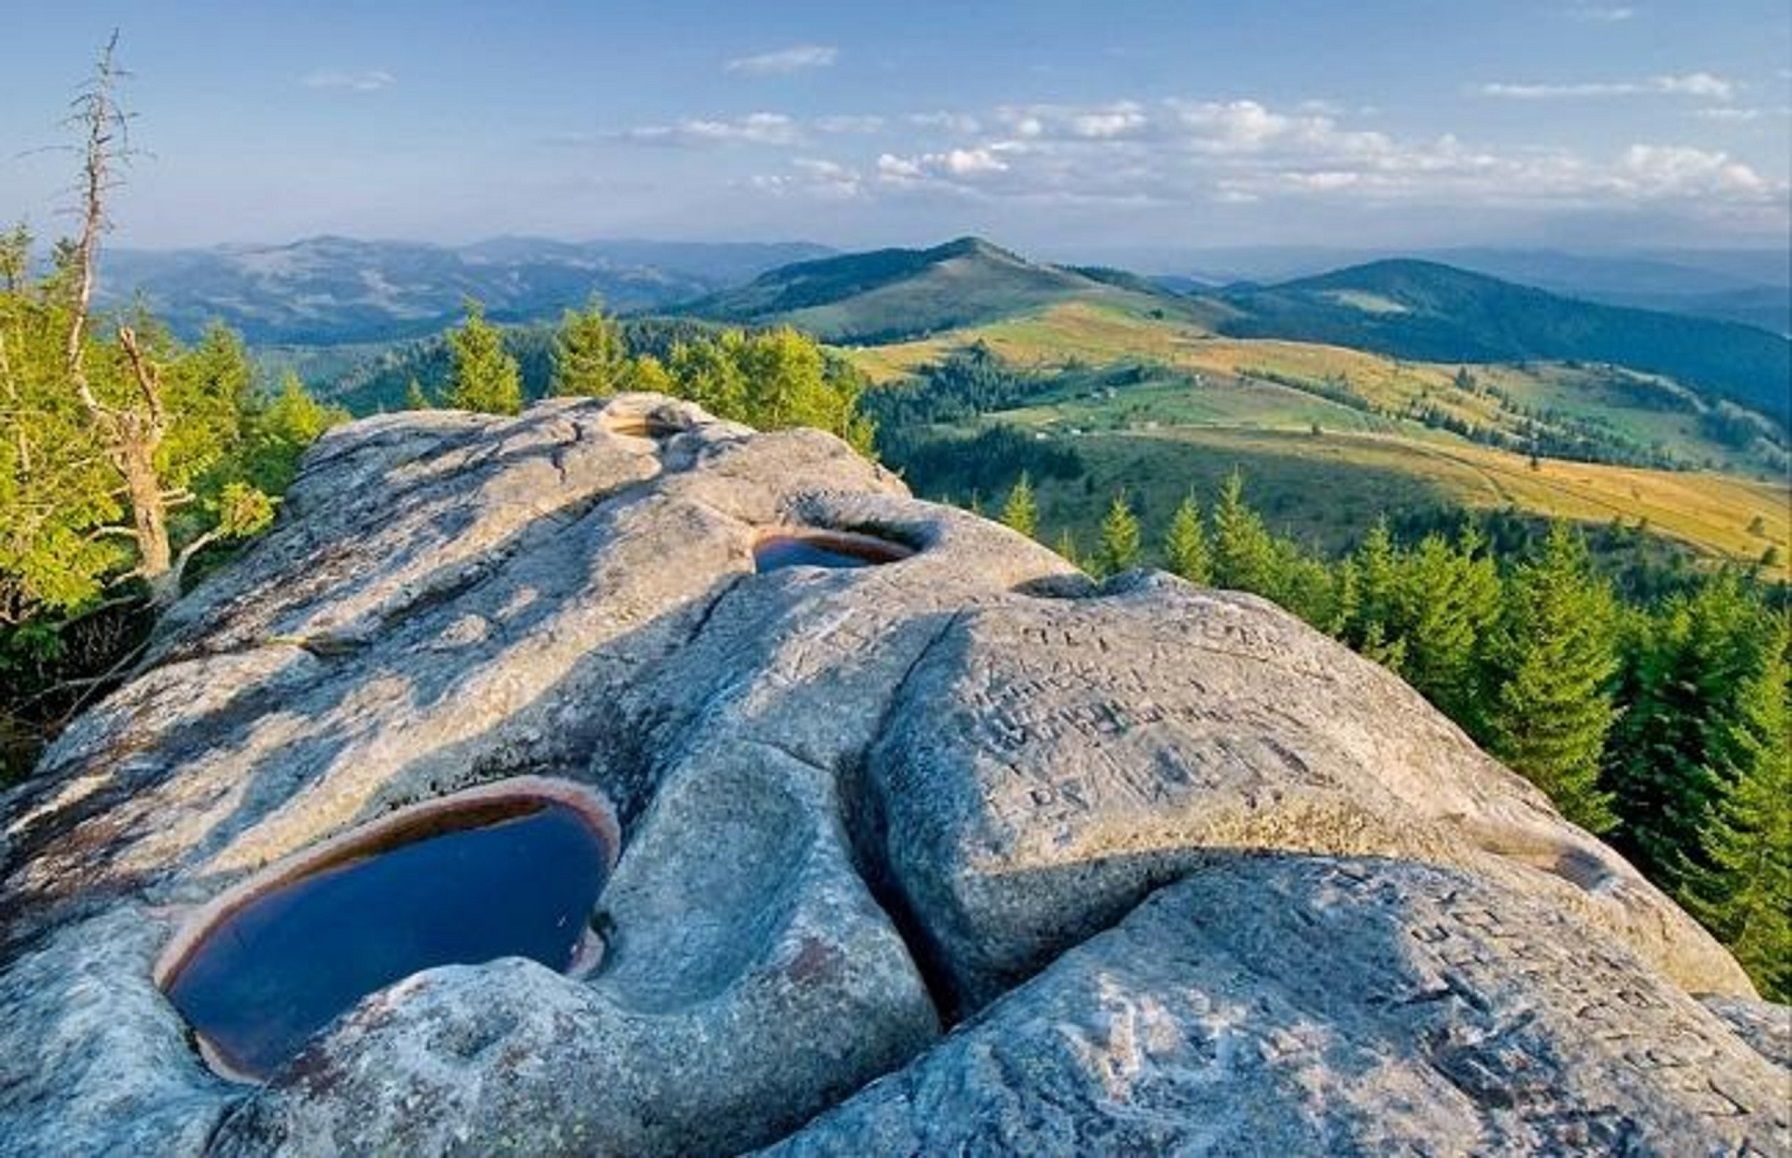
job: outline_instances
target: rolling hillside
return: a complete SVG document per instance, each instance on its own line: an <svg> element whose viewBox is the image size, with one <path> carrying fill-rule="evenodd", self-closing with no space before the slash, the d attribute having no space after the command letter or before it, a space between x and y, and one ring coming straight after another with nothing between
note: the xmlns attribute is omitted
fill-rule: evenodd
<svg viewBox="0 0 1792 1158"><path fill-rule="evenodd" d="M1010 317L1059 302L1084 301L1136 304L1189 316L1199 312L1200 304L1155 291L1142 279L1124 279L1107 270L1085 272L1032 262L980 239L967 237L925 250L888 249L803 262L767 272L746 285L685 304L678 312L720 321L789 324L833 343L876 344L923 336Z"/></svg>
<svg viewBox="0 0 1792 1158"><path fill-rule="evenodd" d="M1351 346L1403 358L1440 362L1518 362L1545 360L1611 363L1666 376L1766 412L1786 424L1792 417L1792 343L1782 336L1735 323L1584 302L1435 263L1399 260L1383 261L1269 287L1227 291L1218 296L1238 312L1220 323L1220 331L1233 337L1289 339Z"/></svg>
<svg viewBox="0 0 1792 1158"><path fill-rule="evenodd" d="M874 381L893 386L973 345L1041 385L1010 389L985 406L903 432L910 445L935 439L938 451L913 456L924 468L910 481L927 493L991 498L1013 480L964 469L962 456L985 454L966 439L999 427L1022 432L1045 462L1079 462L1077 472L1034 473L1047 521L1090 532L1104 495L1123 488L1159 515L1191 484L1207 489L1233 467L1244 468L1283 526L1327 543L1349 542L1381 511L1415 516L1444 509L1498 510L1638 528L1702 554L1754 562L1771 550L1783 569L1788 547L1787 438L1782 422L1726 400L1736 389L1700 388L1629 366L1616 348L1633 324L1684 339L1693 356L1721 366L1743 339L1741 365L1765 386L1750 350L1769 363L1780 338L1740 326L1588 305L1442 267L1393 263L1263 290L1200 294L1186 311L1167 310L1123 275L1091 270L1083 287L1023 309L1010 294L1001 317L846 352ZM912 261L900 270L891 265L872 291L886 308L934 279L930 265ZM803 309L862 310L868 291L842 280L808 283L817 292ZM1466 355L1421 360L1414 350ZM1573 351L1546 360L1538 349Z"/></svg>

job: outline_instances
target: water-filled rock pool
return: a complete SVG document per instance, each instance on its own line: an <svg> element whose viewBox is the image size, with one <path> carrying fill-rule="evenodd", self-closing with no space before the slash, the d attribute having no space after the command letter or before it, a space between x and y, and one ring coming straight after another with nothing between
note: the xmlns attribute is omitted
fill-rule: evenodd
<svg viewBox="0 0 1792 1158"><path fill-rule="evenodd" d="M243 1080L263 1080L299 1052L310 1037L365 996L425 968L522 956L571 974L591 967L602 947L592 928L596 903L614 859L614 826L604 805L580 800L571 785L548 791L499 785L410 808L339 837L295 863L274 867L212 904L165 953L156 980L194 1031L207 1061L221 1074Z"/></svg>
<svg viewBox="0 0 1792 1158"><path fill-rule="evenodd" d="M914 551L908 546L869 535L843 532L793 531L768 532L754 547L755 568L759 573L801 566L840 569L860 568L896 562L909 557Z"/></svg>

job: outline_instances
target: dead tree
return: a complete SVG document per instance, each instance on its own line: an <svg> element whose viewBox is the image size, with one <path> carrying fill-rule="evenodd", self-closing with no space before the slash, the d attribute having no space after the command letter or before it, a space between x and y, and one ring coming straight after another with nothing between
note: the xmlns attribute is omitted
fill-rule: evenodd
<svg viewBox="0 0 1792 1158"><path fill-rule="evenodd" d="M72 121L83 134L79 213L81 229L72 253L73 281L65 350L65 372L113 467L119 472L132 525L116 529L134 540L138 564L130 574L148 584L152 605L164 606L178 596L179 576L172 553L168 525L169 504L182 496L164 489L155 468L155 455L168 431L160 370L131 327L120 325L116 336L133 379L134 397L114 401L101 398L88 379L86 353L101 238L109 227L105 200L118 182L116 166L129 157L127 116L117 102L117 86L124 75L116 63L117 32L113 33L101 54L93 76L75 100Z"/></svg>

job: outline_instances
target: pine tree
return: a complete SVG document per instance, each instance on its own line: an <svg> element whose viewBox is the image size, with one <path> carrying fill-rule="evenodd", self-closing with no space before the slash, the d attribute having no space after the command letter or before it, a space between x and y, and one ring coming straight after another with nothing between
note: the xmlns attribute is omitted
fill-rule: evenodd
<svg viewBox="0 0 1792 1158"><path fill-rule="evenodd" d="M553 348L552 392L556 395L602 397L616 392L623 378L628 356L620 327L604 313L599 302L593 300L584 311L567 310L562 317Z"/></svg>
<svg viewBox="0 0 1792 1158"><path fill-rule="evenodd" d="M1211 554L1198 503L1190 493L1182 501L1174 512L1165 536L1164 551L1169 570L1192 584L1207 585L1212 579Z"/></svg>
<svg viewBox="0 0 1792 1158"><path fill-rule="evenodd" d="M672 347L665 367L671 377L676 395L694 402L716 416L742 422L749 421L748 388L738 357L738 351L743 338L739 331L730 331L717 340L703 339L677 343Z"/></svg>
<svg viewBox="0 0 1792 1158"><path fill-rule="evenodd" d="M520 372L516 359L504 349L501 331L485 319L481 304L469 298L466 304L467 317L462 326L449 332L447 339L452 362L447 402L451 408L498 414L512 415L521 412L523 401Z"/></svg>
<svg viewBox="0 0 1792 1158"><path fill-rule="evenodd" d="M1037 505L1028 474L1023 471L1010 491L999 518L1003 524L1030 538L1036 536L1038 517Z"/></svg>
<svg viewBox="0 0 1792 1158"><path fill-rule="evenodd" d="M343 408L322 405L309 394L296 374L289 370L283 374L279 390L270 401L252 413L248 426L248 446L243 457L244 472L251 483L269 495L278 495L287 488L296 474L299 460L306 448L331 427L348 421L350 416Z"/></svg>
<svg viewBox="0 0 1792 1158"><path fill-rule="evenodd" d="M1401 621L1401 582L1404 557L1395 545L1387 522L1384 516L1374 522L1354 552L1343 562L1336 584L1338 604L1337 621L1342 638L1359 653L1394 672L1402 674L1407 657L1406 624Z"/></svg>
<svg viewBox="0 0 1792 1158"><path fill-rule="evenodd" d="M418 379L414 376L409 379L402 409L409 411L419 411L432 409L433 405L425 393Z"/></svg>
<svg viewBox="0 0 1792 1158"><path fill-rule="evenodd" d="M1734 738L1747 732L1739 716L1746 686L1770 660L1764 644L1772 635L1766 616L1735 573L1725 571L1701 584L1694 592L1673 597L1653 614L1636 612L1627 623L1620 694L1630 707L1613 731L1606 758L1605 783L1613 790L1623 827L1616 840L1651 879L1679 895L1705 866L1701 840L1728 789L1750 759L1733 751Z"/></svg>
<svg viewBox="0 0 1792 1158"><path fill-rule="evenodd" d="M1095 566L1102 575L1114 575L1137 565L1141 551L1141 537L1140 526L1129 505L1124 491L1116 493L1102 524Z"/></svg>
<svg viewBox="0 0 1792 1158"><path fill-rule="evenodd" d="M1226 480L1213 513L1213 575L1216 586L1248 591L1272 597L1275 589L1276 554L1274 541L1260 518L1244 499L1244 481L1241 473L1235 471Z"/></svg>
<svg viewBox="0 0 1792 1158"><path fill-rule="evenodd" d="M1427 535L1415 550L1401 559L1396 601L1389 620L1404 646L1400 669L1405 678L1444 713L1459 721L1471 720L1479 700L1478 674L1480 661L1501 606L1501 586L1496 566L1483 552L1484 541L1471 529L1453 546L1439 534Z"/></svg>
<svg viewBox="0 0 1792 1158"><path fill-rule="evenodd" d="M1402 638L1401 624L1396 623L1400 591L1400 559L1385 516L1374 521L1352 557L1355 581L1351 623L1347 629L1347 638L1357 646L1372 635L1384 645ZM1391 670L1399 670L1399 665L1389 663Z"/></svg>
<svg viewBox="0 0 1792 1158"><path fill-rule="evenodd" d="M1277 537L1274 541L1272 585L1265 595L1318 630L1332 632L1337 630L1341 612L1341 591L1332 567L1293 539Z"/></svg>
<svg viewBox="0 0 1792 1158"><path fill-rule="evenodd" d="M660 360L651 354L644 354L630 359L623 365L618 384L619 391L671 394L675 393L676 386L671 374Z"/></svg>
<svg viewBox="0 0 1792 1158"><path fill-rule="evenodd" d="M1767 999L1782 1002L1792 1001L1792 802L1792 711L1788 702L1787 626L1783 619L1768 641L1764 662L1739 692L1737 717L1726 726L1723 741L1729 778L1723 797L1702 834L1702 851L1709 866L1693 876L1684 895L1693 912L1731 949Z"/></svg>
<svg viewBox="0 0 1792 1158"><path fill-rule="evenodd" d="M1491 694L1486 729L1493 752L1544 790L1570 820L1595 833L1608 830L1616 822L1609 795L1599 788L1600 757L1615 716L1609 685L1617 664L1615 649L1615 603L1609 588L1591 574L1585 542L1564 523L1554 523L1538 555L1520 565L1513 575L1489 656Z"/></svg>

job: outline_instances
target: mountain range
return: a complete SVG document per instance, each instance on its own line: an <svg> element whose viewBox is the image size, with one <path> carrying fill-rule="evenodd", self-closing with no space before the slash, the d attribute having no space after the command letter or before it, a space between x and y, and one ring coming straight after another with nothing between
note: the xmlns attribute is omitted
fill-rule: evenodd
<svg viewBox="0 0 1792 1158"><path fill-rule="evenodd" d="M106 255L101 283L113 305L139 296L178 333L190 338L213 318L226 322L256 345L335 345L426 336L456 322L468 297L479 299L496 321L528 321L548 317L597 296L617 311L653 308L693 298L745 280L765 270L827 253L823 247L804 243L701 243L634 241L564 242L530 238L499 238L459 247L323 236L278 246L235 246L174 251L116 250Z"/></svg>
<svg viewBox="0 0 1792 1158"><path fill-rule="evenodd" d="M541 321L597 296L616 312L670 314L738 324L791 324L835 344L867 346L917 339L1074 303L1128 312L1215 336L1321 343L1430 362L1577 361L1623 365L1745 404L1785 423L1792 418L1792 345L1779 333L1732 321L1601 303L1433 261L1386 259L1264 285L1164 281L1109 267L1058 265L1029 259L981 238L965 237L929 248L839 254L809 243L570 242L504 237L459 247L319 237L287 245L176 251L114 251L103 273L116 301L138 296L185 336L217 317L236 328L255 346L341 347L431 336L454 322L473 297L499 322ZM1464 250L1463 261L1521 266L1554 281L1640 298L1737 291L1764 272L1738 255L1697 269L1665 260L1587 260L1536 252Z"/></svg>
<svg viewBox="0 0 1792 1158"><path fill-rule="evenodd" d="M1792 343L1780 335L1735 322L1588 302L1431 262L1392 259L1259 289L1224 291L1218 296L1240 311L1218 327L1228 336L1274 338L1343 345L1414 360L1481 363L1551 360L1611 363L1666 376L1787 420L1792 417Z"/></svg>
<svg viewBox="0 0 1792 1158"><path fill-rule="evenodd" d="M1072 301L1119 307L1198 327L1225 337L1275 339L1350 347L1405 359L1462 363L1554 361L1609 363L1666 376L1788 421L1792 416L1792 342L1777 334L1735 322L1587 302L1433 262L1389 259L1265 287L1249 285L1179 292L1123 271L1038 264L976 237L922 250L893 249L827 257L770 270L747 284L681 305L677 312L730 322L791 324L835 343L869 346L920 338Z"/></svg>

